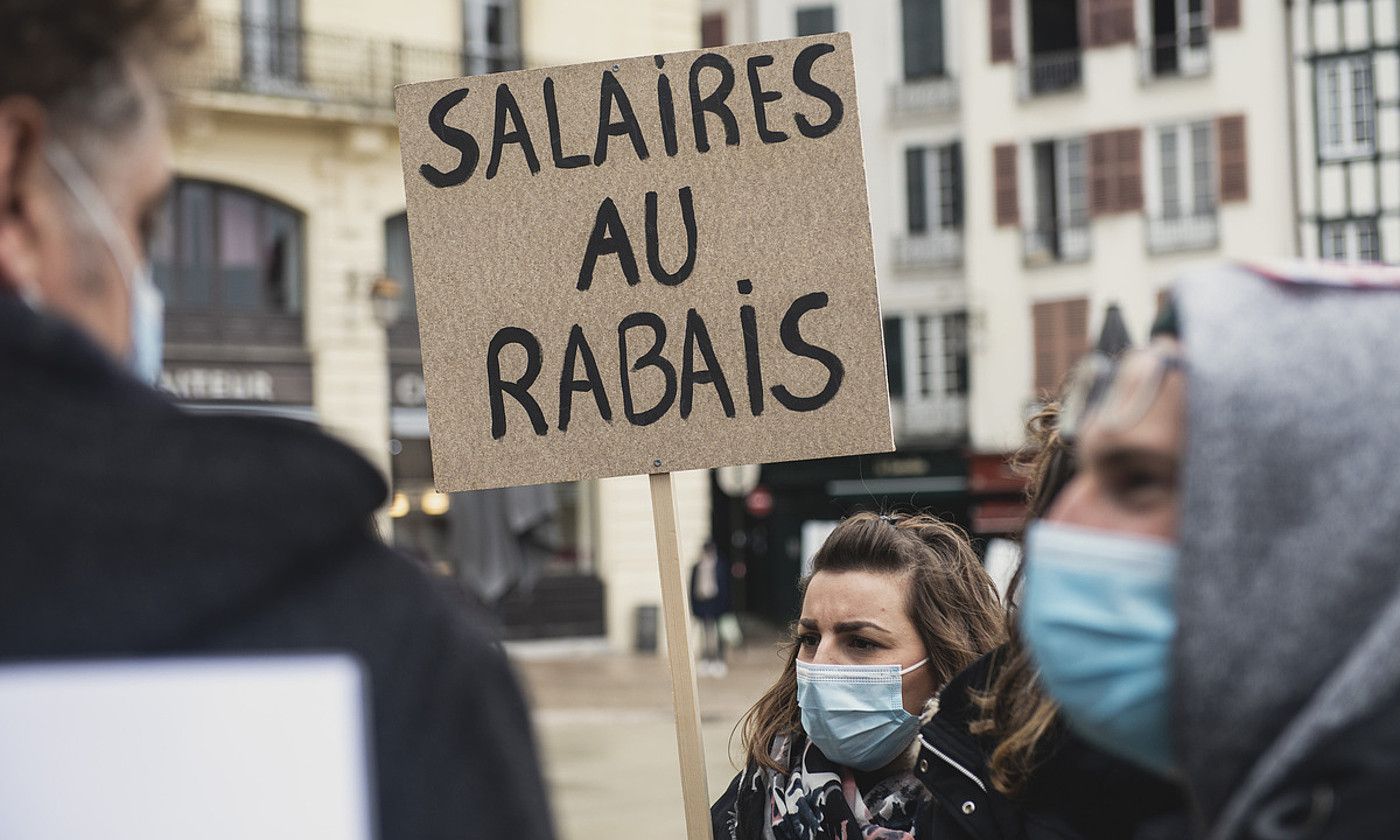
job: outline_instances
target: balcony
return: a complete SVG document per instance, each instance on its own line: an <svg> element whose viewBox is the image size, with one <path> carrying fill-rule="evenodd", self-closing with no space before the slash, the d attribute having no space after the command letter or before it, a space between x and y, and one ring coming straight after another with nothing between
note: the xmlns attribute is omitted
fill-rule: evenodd
<svg viewBox="0 0 1400 840"><path fill-rule="evenodd" d="M1159 37L1141 47L1141 79L1146 82L1167 78L1188 78L1209 74L1211 67L1211 55L1209 47L1208 28L1198 27L1187 32Z"/></svg>
<svg viewBox="0 0 1400 840"><path fill-rule="evenodd" d="M1058 52L1035 53L1020 64L1020 92L1022 99L1026 99L1055 93L1076 90L1082 84L1082 52L1078 49Z"/></svg>
<svg viewBox="0 0 1400 840"><path fill-rule="evenodd" d="M1207 211L1189 215L1149 218L1147 226L1147 251L1152 254L1160 254L1184 251L1207 250L1217 247L1219 240L1218 215L1213 208Z"/></svg>
<svg viewBox="0 0 1400 840"><path fill-rule="evenodd" d="M205 19L206 42L179 73L179 86L187 90L216 94L248 95L294 101L315 106L344 106L381 110L391 119L395 84L461 75L467 58L461 50L409 46L398 42L232 19Z"/></svg>
<svg viewBox="0 0 1400 840"><path fill-rule="evenodd" d="M895 398L891 400L892 424L896 441L902 445L917 441L959 439L965 437L968 431L967 398L959 394L926 398Z"/></svg>
<svg viewBox="0 0 1400 840"><path fill-rule="evenodd" d="M923 269L953 267L961 265L963 257L963 238L961 229L948 228L896 237L894 241L894 260L896 267L903 269Z"/></svg>
<svg viewBox="0 0 1400 840"><path fill-rule="evenodd" d="M1023 256L1025 264L1030 267L1059 263L1081 262L1089 260L1091 254L1090 233L1087 225L1068 225L1039 225L1023 230Z"/></svg>
<svg viewBox="0 0 1400 840"><path fill-rule="evenodd" d="M890 85L891 115L896 118L914 118L952 112L959 107L959 89L956 80L950 77L935 78L903 81Z"/></svg>

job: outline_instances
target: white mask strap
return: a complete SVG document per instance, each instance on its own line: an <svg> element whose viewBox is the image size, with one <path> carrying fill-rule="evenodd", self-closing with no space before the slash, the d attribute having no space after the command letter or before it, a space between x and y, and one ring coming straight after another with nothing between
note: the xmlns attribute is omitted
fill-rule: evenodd
<svg viewBox="0 0 1400 840"><path fill-rule="evenodd" d="M134 288L140 276L140 262L130 241L119 225L109 203L80 163L67 146L56 140L51 140L45 146L45 157L107 245L117 263L129 290Z"/></svg>
<svg viewBox="0 0 1400 840"><path fill-rule="evenodd" d="M900 675L903 676L908 674L916 670L921 667L929 661L928 656L922 660L900 671Z"/></svg>

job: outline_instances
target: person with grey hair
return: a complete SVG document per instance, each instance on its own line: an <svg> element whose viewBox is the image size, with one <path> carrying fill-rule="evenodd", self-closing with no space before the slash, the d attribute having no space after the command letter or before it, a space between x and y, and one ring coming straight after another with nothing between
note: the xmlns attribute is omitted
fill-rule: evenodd
<svg viewBox="0 0 1400 840"><path fill-rule="evenodd" d="M165 62L195 43L194 0L0 0L0 503L0 663L43 659L339 650L358 657L367 670L379 838L507 837L547 840L554 836L526 710L500 647L482 629L485 619L375 537L369 524L387 494L384 480L361 456L309 426L270 419L189 415L151 386L160 366L162 306L149 274L147 243L172 176L160 83Z"/></svg>
<svg viewBox="0 0 1400 840"><path fill-rule="evenodd" d="M1072 726L1088 741L1186 787L1194 810L1195 835L1212 840L1352 839L1400 837L1400 811L1392 802L1400 780L1400 528L1400 387L1400 271L1372 266L1280 263L1225 266L1193 273L1178 282L1151 347L1112 361L1093 357L1080 367L1067 394L1060 432L1076 445L1078 471L1028 534L1021 628L1046 688Z"/></svg>

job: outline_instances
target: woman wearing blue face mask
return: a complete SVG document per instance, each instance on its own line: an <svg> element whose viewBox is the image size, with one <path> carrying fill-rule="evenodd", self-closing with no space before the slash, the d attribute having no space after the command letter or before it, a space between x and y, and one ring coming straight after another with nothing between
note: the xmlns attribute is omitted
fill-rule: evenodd
<svg viewBox="0 0 1400 840"><path fill-rule="evenodd" d="M962 531L930 516L884 517L862 512L838 525L814 558L813 573L805 583L801 616L794 628L787 667L742 722L747 765L711 809L715 840L814 840L820 838L903 840L932 837L933 797L914 775L920 719L933 715L937 691L956 673L999 643L1003 613L992 582Z"/></svg>

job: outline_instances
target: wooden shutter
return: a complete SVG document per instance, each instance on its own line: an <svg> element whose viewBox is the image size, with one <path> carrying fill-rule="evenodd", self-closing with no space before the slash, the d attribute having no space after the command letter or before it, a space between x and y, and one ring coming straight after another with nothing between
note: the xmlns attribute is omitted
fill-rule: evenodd
<svg viewBox="0 0 1400 840"><path fill-rule="evenodd" d="M1015 144L1002 144L994 147L995 217L997 226L1015 226L1019 224L1019 205L1017 187L1017 149Z"/></svg>
<svg viewBox="0 0 1400 840"><path fill-rule="evenodd" d="M1135 128L1117 131L1116 150L1117 156L1115 212L1140 212L1143 208L1142 163L1141 149L1142 141L1142 133L1140 129Z"/></svg>
<svg viewBox="0 0 1400 840"><path fill-rule="evenodd" d="M1099 132L1088 136L1089 207L1091 215L1098 216L1112 213L1117 201L1117 190L1116 165L1117 161L1116 136L1115 132Z"/></svg>
<svg viewBox="0 0 1400 840"><path fill-rule="evenodd" d="M1011 0L989 0L990 42L990 62L1009 62L1014 60L1013 22Z"/></svg>
<svg viewBox="0 0 1400 840"><path fill-rule="evenodd" d="M1241 6L1239 0L1214 0L1214 27L1218 29L1227 28L1238 28L1241 24Z"/></svg>
<svg viewBox="0 0 1400 840"><path fill-rule="evenodd" d="M724 15L720 13L712 13L701 16L701 44L702 48L716 47L725 45L726 40Z"/></svg>
<svg viewBox="0 0 1400 840"><path fill-rule="evenodd" d="M1131 43L1135 41L1134 0L1081 0L1079 10L1081 22L1081 35L1086 47L1104 47L1122 43Z"/></svg>
<svg viewBox="0 0 1400 840"><path fill-rule="evenodd" d="M1038 395L1054 396L1073 366L1088 349L1088 298L1071 299L1033 304L1032 310L1034 357L1034 386Z"/></svg>
<svg viewBox="0 0 1400 840"><path fill-rule="evenodd" d="M1089 134L1089 206L1092 215L1099 216L1117 213L1142 211L1143 201L1141 148L1142 134L1140 129L1134 128Z"/></svg>
<svg viewBox="0 0 1400 840"><path fill-rule="evenodd" d="M1248 200L1248 177L1245 115L1232 115L1219 118L1216 124L1219 166L1219 194L1221 202L1236 202Z"/></svg>

